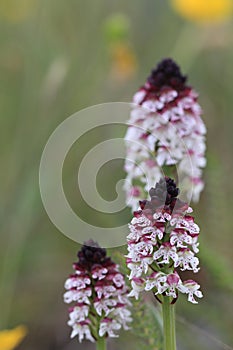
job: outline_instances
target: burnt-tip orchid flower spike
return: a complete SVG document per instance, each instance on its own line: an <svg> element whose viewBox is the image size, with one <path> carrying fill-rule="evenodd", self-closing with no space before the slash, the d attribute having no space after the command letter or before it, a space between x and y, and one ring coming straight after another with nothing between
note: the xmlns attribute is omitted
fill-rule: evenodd
<svg viewBox="0 0 233 350"><path fill-rule="evenodd" d="M182 74L178 65L171 59L163 59L151 73L146 82L135 94L133 100L133 105L130 118L128 122L128 129L125 137L126 145L126 153L125 170L127 174L125 183L126 199L127 203L133 210L137 209L139 199L144 197L151 187L163 176L163 172L167 175L171 175L175 169L178 175L180 183L182 187L182 192L188 200L198 201L200 193L203 189L204 185L202 178L202 170L206 163L205 155L205 137L206 129L201 117L202 110L198 102L198 95L192 87L187 84L187 77ZM167 168L162 171L162 166Z"/></svg>
<svg viewBox="0 0 233 350"><path fill-rule="evenodd" d="M192 209L189 205L177 198L179 191L175 183L172 179L166 177L157 182L155 188L150 189L149 194L152 199L140 201L140 210L134 212L134 216L129 226L130 232L127 237L128 247L127 264L130 271L129 279L131 280L132 289L129 295L138 298L140 292L153 290L152 291L162 303L163 296L169 296L173 298L173 302L176 301L179 292L187 295L190 302L197 303L195 297L200 298L202 297L199 284L192 280L182 281L178 271L190 270L196 273L199 271L199 260L196 256L199 250L198 245L199 228L190 214Z"/></svg>
<svg viewBox="0 0 233 350"><path fill-rule="evenodd" d="M102 248L95 242L91 240L84 243L78 254L78 262L73 264L74 273L69 276L65 283L65 289L67 290L64 295L64 302L73 304L69 311L69 318L68 325L72 327L71 338L78 336L79 341L86 339L97 343L97 349L105 349L104 341L106 337L117 337L117 331L123 327L126 330L130 329L128 325L132 320L129 308L131 304L128 298L128 290L125 284L124 275L119 271L119 267L110 258L106 256L106 250Z"/></svg>

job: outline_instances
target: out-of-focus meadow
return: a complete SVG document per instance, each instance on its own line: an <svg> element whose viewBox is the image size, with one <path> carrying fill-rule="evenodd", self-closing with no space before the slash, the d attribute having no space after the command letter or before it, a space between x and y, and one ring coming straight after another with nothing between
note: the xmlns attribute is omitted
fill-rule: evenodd
<svg viewBox="0 0 233 350"><path fill-rule="evenodd" d="M233 25L230 18L212 23L211 19L201 21L186 19L176 13L168 0L91 1L70 0L66 1L54 0L0 0L0 59L1 89L0 95L1 137L1 199L0 290L0 329L12 328L20 324L27 325L28 335L18 349L31 350L67 350L88 348L89 344L84 343L80 346L76 340L69 340L70 330L67 325L67 308L62 299L64 281L71 270L79 245L62 235L49 220L41 202L38 180L40 158L47 140L56 127L70 115L86 107L101 103L116 101L130 102L137 88L143 84L151 69L164 57L173 57L189 77L189 81L200 94L200 102L205 112L203 117L208 129L207 150L208 165L204 173L206 185L199 204L195 206L195 217L201 228L200 249L201 270L198 277L205 297L194 307L181 297L177 305L177 333L179 349L231 349L223 344L233 344L232 262L233 202L233 97ZM68 199L88 222L92 213L82 205L79 192L76 187L77 165L88 150L107 136L112 131L104 128L84 138L73 149L66 161L64 169L64 185ZM99 189L108 200L114 199L116 181L124 175L121 161L116 161L102 169L98 181ZM124 346L130 349L140 349L140 330L136 336L134 332L122 333L120 338L109 342L109 349L120 349ZM108 216L101 225L106 226L117 217ZM130 209L124 212L125 223L131 218ZM113 254L120 250L125 254L126 248L108 250ZM119 135L123 137L125 130L119 128Z"/></svg>

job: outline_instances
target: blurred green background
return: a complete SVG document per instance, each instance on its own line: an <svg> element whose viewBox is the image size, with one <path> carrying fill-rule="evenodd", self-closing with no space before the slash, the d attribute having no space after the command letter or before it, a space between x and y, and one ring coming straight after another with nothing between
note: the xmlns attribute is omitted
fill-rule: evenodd
<svg viewBox="0 0 233 350"><path fill-rule="evenodd" d="M201 228L200 256L202 269L198 277L205 296L196 307L188 303L181 296L177 306L178 319L177 324L178 349L230 349L233 342L232 263L233 153L233 35L232 20L215 23L201 23L190 22L176 13L168 0L130 0L126 1L88 0L17 0L0 0L0 59L1 89L0 93L2 189L0 263L0 329L10 328L24 323L30 332L18 349L31 350L68 350L94 347L86 342L79 346L76 339L69 340L70 329L66 325L68 314L62 298L64 281L71 270L79 245L62 235L49 220L41 202L38 181L39 162L46 141L57 126L70 115L86 107L101 103L116 101L130 102L137 88L143 84L150 71L162 58L172 56L180 65L184 73L188 74L190 82L200 94L200 102L204 110L204 119L208 129L208 164L205 174L206 187L199 204L195 206L195 217ZM75 147L73 156L68 157L64 170L64 183L69 201L88 220L91 214L81 203L80 195L75 184L77 164L88 150L107 136L111 130L103 129L84 139ZM110 201L115 190L114 181L123 176L121 161L103 169L99 182L99 188ZM109 342L109 349L120 349L124 346L130 349L141 349L139 335L129 332L118 339ZM124 213L124 220L128 221L131 215L129 210ZM119 135L124 135L125 130L118 129ZM111 249L109 253L116 254L117 249ZM124 254L127 250L122 246L121 250Z"/></svg>

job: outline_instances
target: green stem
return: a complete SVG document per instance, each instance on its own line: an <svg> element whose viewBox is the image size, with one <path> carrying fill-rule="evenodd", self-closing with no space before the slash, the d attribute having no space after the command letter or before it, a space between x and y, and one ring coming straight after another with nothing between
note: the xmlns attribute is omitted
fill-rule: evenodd
<svg viewBox="0 0 233 350"><path fill-rule="evenodd" d="M163 321L164 341L164 350L176 350L176 342L175 323L175 306L171 304L170 305L171 299L172 298L165 296L163 298L162 310L163 308Z"/></svg>
<svg viewBox="0 0 233 350"><path fill-rule="evenodd" d="M107 349L106 344L106 338L104 337L99 338L96 342L96 350L105 350Z"/></svg>

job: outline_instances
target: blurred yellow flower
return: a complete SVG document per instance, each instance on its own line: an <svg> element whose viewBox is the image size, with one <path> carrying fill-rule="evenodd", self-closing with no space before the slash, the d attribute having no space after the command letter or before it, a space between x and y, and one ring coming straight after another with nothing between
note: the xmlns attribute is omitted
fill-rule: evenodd
<svg viewBox="0 0 233 350"><path fill-rule="evenodd" d="M137 59L135 54L130 44L130 18L122 13L115 13L109 16L105 21L103 27L110 59L111 69L111 78L118 82L123 82L133 77L137 69Z"/></svg>
<svg viewBox="0 0 233 350"><path fill-rule="evenodd" d="M18 22L24 21L26 19L32 14L35 9L37 2L37 0L0 0L0 17L1 17L8 21L13 23Z"/></svg>
<svg viewBox="0 0 233 350"><path fill-rule="evenodd" d="M111 64L112 62L111 73L112 77L116 80L123 81L133 77L137 69L137 60L135 55L133 51L128 44L123 42L118 42L120 43L115 43L111 48Z"/></svg>
<svg viewBox="0 0 233 350"><path fill-rule="evenodd" d="M224 20L228 18L232 15L233 5L233 0L171 0L174 8L180 15L189 20L200 22L215 22Z"/></svg>
<svg viewBox="0 0 233 350"><path fill-rule="evenodd" d="M27 330L25 326L19 326L11 330L4 330L0 331L0 349L3 350L12 350L16 348L16 346L20 344L20 343L26 335L27 334Z"/></svg>

